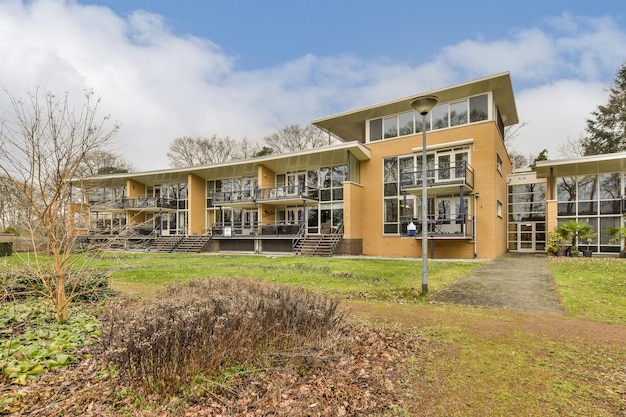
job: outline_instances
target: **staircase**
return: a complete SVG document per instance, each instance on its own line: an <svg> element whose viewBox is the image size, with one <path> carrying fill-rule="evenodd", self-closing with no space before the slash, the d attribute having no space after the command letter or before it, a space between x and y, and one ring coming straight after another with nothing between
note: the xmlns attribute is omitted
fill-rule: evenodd
<svg viewBox="0 0 626 417"><path fill-rule="evenodd" d="M148 249L148 253L149 252L170 253L184 239L184 236L161 236L155 239L152 244Z"/></svg>
<svg viewBox="0 0 626 417"><path fill-rule="evenodd" d="M207 244L211 240L211 236L187 236L170 252L179 253L198 253L202 251Z"/></svg>
<svg viewBox="0 0 626 417"><path fill-rule="evenodd" d="M294 247L294 255L329 257L333 255L343 236L343 223L341 223L333 233L317 235L307 235L299 240Z"/></svg>
<svg viewBox="0 0 626 417"><path fill-rule="evenodd" d="M170 253L198 253L202 251L211 238L210 236L187 236L181 235L179 236L161 236L155 240L148 250L149 252Z"/></svg>

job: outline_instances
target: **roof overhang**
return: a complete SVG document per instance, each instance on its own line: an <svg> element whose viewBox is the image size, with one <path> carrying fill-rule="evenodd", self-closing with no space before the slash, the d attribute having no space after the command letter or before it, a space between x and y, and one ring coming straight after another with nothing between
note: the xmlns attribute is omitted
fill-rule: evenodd
<svg viewBox="0 0 626 417"><path fill-rule="evenodd" d="M346 141L364 141L365 135L365 120L381 117L387 115L404 112L412 110L410 102L420 95L436 95L441 103L451 101L492 91L505 126L514 125L519 122L516 107L512 85L509 72L495 75L444 88L413 95L404 98L314 120L311 122L318 127L329 132L341 140Z"/></svg>
<svg viewBox="0 0 626 417"><path fill-rule="evenodd" d="M189 175L195 175L205 180L258 175L258 166L264 166L277 173L298 170L327 166L347 163L347 152L360 161L370 160L371 156L370 150L359 142L347 142L309 150L304 150L295 152L227 162L223 163L201 166L131 173L105 175L73 180L72 183L78 186L86 188L101 187L122 187L126 185L127 180L133 180L148 186L187 182Z"/></svg>
<svg viewBox="0 0 626 417"><path fill-rule="evenodd" d="M551 170L555 177L562 177L605 173L622 172L626 171L626 152L589 156L572 159L537 161L536 166L537 178L549 178Z"/></svg>

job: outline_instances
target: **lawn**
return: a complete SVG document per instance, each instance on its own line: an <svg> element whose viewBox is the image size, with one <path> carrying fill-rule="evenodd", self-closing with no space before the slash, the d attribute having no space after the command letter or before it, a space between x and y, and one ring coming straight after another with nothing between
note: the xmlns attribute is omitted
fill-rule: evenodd
<svg viewBox="0 0 626 417"><path fill-rule="evenodd" d="M429 303L428 297L418 296L421 285L421 265L419 260L407 260L367 258L306 258L286 256L203 255L171 255L112 253L93 258L90 266L108 270L111 275L111 286L139 298L150 299L160 287L171 282L204 277L242 277L303 287L339 297L353 319L376 333L397 335L387 343L394 345L403 340L419 340L418 344L384 365L401 375L393 383L392 389L404 402L388 415L462 416L610 416L626 414L626 262L618 259L549 259L550 267L555 277L562 302L567 311L567 316ZM429 287L432 294L448 286L473 268L480 266L480 262L431 261L429 265ZM387 350L379 345L360 352L367 362L380 366L375 359Z"/></svg>

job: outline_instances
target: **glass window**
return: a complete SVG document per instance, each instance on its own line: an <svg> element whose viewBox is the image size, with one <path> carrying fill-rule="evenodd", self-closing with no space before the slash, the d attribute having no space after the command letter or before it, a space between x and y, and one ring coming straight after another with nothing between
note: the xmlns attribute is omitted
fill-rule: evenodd
<svg viewBox="0 0 626 417"><path fill-rule="evenodd" d="M385 139L389 138L393 138L398 136L398 118L397 116L394 116L390 117L386 117L384 120L384 137Z"/></svg>
<svg viewBox="0 0 626 417"><path fill-rule="evenodd" d="M406 112L399 115L399 125L400 133L399 131L400 136L410 135L414 133L414 123L413 119L414 115L414 112Z"/></svg>
<svg viewBox="0 0 626 417"><path fill-rule="evenodd" d="M450 104L450 126L456 126L466 124L468 120L467 118L468 108L468 104L467 100L461 102Z"/></svg>
<svg viewBox="0 0 626 417"><path fill-rule="evenodd" d="M558 177L557 180L557 201L576 201L576 181L575 177Z"/></svg>
<svg viewBox="0 0 626 417"><path fill-rule="evenodd" d="M382 119L373 119L375 120L370 120L369 125L369 138L370 142L382 140Z"/></svg>
<svg viewBox="0 0 626 417"><path fill-rule="evenodd" d="M600 174L600 199L618 199L620 196L620 174L616 173L612 173L608 174Z"/></svg>
<svg viewBox="0 0 626 417"><path fill-rule="evenodd" d="M469 98L470 116L470 123L480 121L487 120L488 116L488 94L478 96Z"/></svg>
<svg viewBox="0 0 626 417"><path fill-rule="evenodd" d="M399 209L398 199L385 199L385 212L384 216L386 223L394 222L398 222L398 207Z"/></svg>
<svg viewBox="0 0 626 417"><path fill-rule="evenodd" d="M384 161L384 183L394 182L398 182L398 159L394 157L395 158L386 158Z"/></svg>
<svg viewBox="0 0 626 417"><path fill-rule="evenodd" d="M448 104L441 104L443 105L438 105L433 108L431 112L432 116L432 129L435 130L448 127Z"/></svg>
<svg viewBox="0 0 626 417"><path fill-rule="evenodd" d="M597 188L597 175L591 175L587 176L578 176L578 200L593 200L597 199Z"/></svg>

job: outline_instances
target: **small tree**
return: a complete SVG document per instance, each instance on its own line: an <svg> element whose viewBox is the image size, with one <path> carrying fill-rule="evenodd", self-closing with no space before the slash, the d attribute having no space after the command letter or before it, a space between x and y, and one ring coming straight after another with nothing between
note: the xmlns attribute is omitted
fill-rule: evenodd
<svg viewBox="0 0 626 417"><path fill-rule="evenodd" d="M58 322L64 322L68 316L68 304L75 295L71 288L68 294L65 288L68 279L72 274L72 248L75 237L70 231L66 209L71 197L72 186L71 182L79 173L89 155L102 148L119 129L117 125L107 128L108 116L98 120L99 99L95 98L93 92L87 92L83 106L77 110L71 108L68 92L60 97L44 90L28 91L25 101L17 98L5 90L12 108L12 115L2 119L0 127L0 175L14 192L11 196L11 205L20 208L23 223L19 229L29 231L33 253L38 254L37 240L45 239L47 250L52 256L52 262L39 261L37 255L35 263L29 265L38 280L35 290L51 300ZM73 289L79 288L75 283Z"/></svg>
<svg viewBox="0 0 626 417"><path fill-rule="evenodd" d="M626 242L626 226L625 226L617 228L615 227L609 227L608 232L611 236L611 241L619 242L620 244L620 252L625 252L626 248L625 246Z"/></svg>
<svg viewBox="0 0 626 417"><path fill-rule="evenodd" d="M559 224L556 229L557 233L561 236L563 240L571 243L570 248L571 253L578 253L578 242L593 238L596 234L590 224L585 222L577 222L573 220L565 222Z"/></svg>

